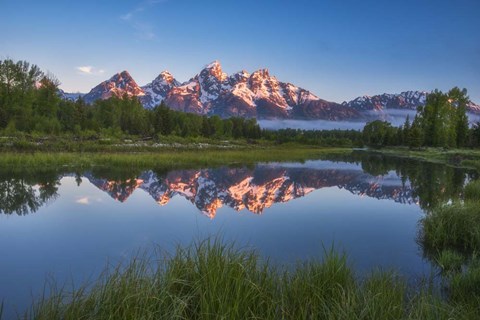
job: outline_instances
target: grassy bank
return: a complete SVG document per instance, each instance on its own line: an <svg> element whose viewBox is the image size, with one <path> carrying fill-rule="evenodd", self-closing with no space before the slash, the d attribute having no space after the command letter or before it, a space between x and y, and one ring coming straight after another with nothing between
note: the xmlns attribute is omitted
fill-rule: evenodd
<svg viewBox="0 0 480 320"><path fill-rule="evenodd" d="M313 261L300 264L292 270L277 268L262 260L252 251L238 250L232 246L227 246L217 241L205 241L188 248L178 248L174 255L166 258L161 253L147 259L143 256L132 259L128 264L107 271L92 285L73 290L52 286L51 296L38 299L21 319L219 319L474 319L480 317L478 294L473 301L466 283L459 283L454 295L448 300L442 299L427 284L417 288L409 288L404 279L391 272L374 272L360 280L348 264L345 256L331 251L326 253L323 261ZM465 299L467 293L471 298Z"/></svg>
<svg viewBox="0 0 480 320"><path fill-rule="evenodd" d="M443 277L445 289L451 299L474 306L480 311L480 180L469 182L465 188L463 201L444 204L433 209L422 219L419 239L425 255L435 263L441 270Z"/></svg>
<svg viewBox="0 0 480 320"><path fill-rule="evenodd" d="M158 168L162 167L169 168L198 167L239 164L252 164L258 162L304 161L310 159L316 159L326 154L339 154L350 153L352 149L344 148L317 148L293 146L291 147L247 148L236 150L194 150L168 149L156 152L128 153L48 153L44 152L32 153L2 153L0 159L0 166L4 168L27 169L64 166L79 168L86 168L94 166L108 166L112 167L121 166L125 168Z"/></svg>
<svg viewBox="0 0 480 320"><path fill-rule="evenodd" d="M175 136L168 136L142 137L129 135L114 137L116 136L103 136L99 135L87 136L65 135L32 135L0 136L0 151L3 152L150 152L154 152L172 148L185 150L194 149L234 149L248 147L252 147L254 141L250 141L243 139L233 139L227 140L203 138L204 137L190 138L186 138ZM255 141L256 146L259 144L267 146L271 144L267 142L260 143Z"/></svg>
<svg viewBox="0 0 480 320"><path fill-rule="evenodd" d="M480 171L480 149L451 149L435 148L413 149L399 147L397 148L369 149L369 152L379 153L398 157L402 157L450 165L476 169Z"/></svg>

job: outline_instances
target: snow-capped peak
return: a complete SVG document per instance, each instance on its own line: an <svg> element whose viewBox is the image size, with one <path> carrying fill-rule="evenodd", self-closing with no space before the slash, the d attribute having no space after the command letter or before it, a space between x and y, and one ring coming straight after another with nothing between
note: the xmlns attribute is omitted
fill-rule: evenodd
<svg viewBox="0 0 480 320"><path fill-rule="evenodd" d="M201 78L205 78L209 76L213 76L214 77L219 81L223 82L227 78L227 74L223 72L221 65L219 61L214 61L206 66L200 73L199 76Z"/></svg>
<svg viewBox="0 0 480 320"><path fill-rule="evenodd" d="M260 69L252 73L251 77L256 78L268 78L270 77L269 70L265 68L266 69Z"/></svg>
<svg viewBox="0 0 480 320"><path fill-rule="evenodd" d="M203 68L206 69L210 69L218 67L221 67L221 65L219 61L217 60L214 61L208 64Z"/></svg>
<svg viewBox="0 0 480 320"><path fill-rule="evenodd" d="M172 88L177 87L181 85L173 76L169 71L162 71L152 82L146 85L142 88L146 94L141 100L144 106L148 108L152 108L161 103L165 99Z"/></svg>
<svg viewBox="0 0 480 320"><path fill-rule="evenodd" d="M94 88L95 92L87 95L86 102L90 103L97 99L106 99L113 95L122 97L124 93L133 96L138 96L142 104L147 108L152 108L164 101L172 109L181 111L207 115L215 114L224 117L239 116L265 118L304 118L341 119L357 117L358 113L352 108L347 108L335 103L322 100L306 90L288 83L280 82L276 77L271 76L268 69L260 69L251 74L244 70L229 76L223 71L219 61L213 61L202 69L196 76L181 84L167 71L163 71L151 82L141 88L137 86L127 71L122 72Z"/></svg>
<svg viewBox="0 0 480 320"><path fill-rule="evenodd" d="M125 94L132 96L141 97L145 95L145 93L142 88L140 88L131 76L128 71L123 71L114 75L108 80L101 83L92 89L89 93L84 96L84 98L87 103L91 103L98 99L107 99L113 96L121 97Z"/></svg>

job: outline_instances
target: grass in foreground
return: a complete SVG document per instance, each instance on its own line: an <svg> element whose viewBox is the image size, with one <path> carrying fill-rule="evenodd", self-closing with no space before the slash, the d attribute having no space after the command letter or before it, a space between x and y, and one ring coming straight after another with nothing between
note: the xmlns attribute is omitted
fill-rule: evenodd
<svg viewBox="0 0 480 320"><path fill-rule="evenodd" d="M52 296L38 300L21 319L224 319L477 319L480 315L478 290L472 292L468 281L457 281L453 287L456 291L450 300L442 300L427 286L414 290L408 288L405 281L393 273L375 272L363 280L357 280L345 257L332 251L327 252L323 262L315 261L299 264L293 271L275 268L263 261L252 251L243 251L216 241L205 241L186 249L178 248L174 255L164 260L160 254L149 259L135 258L127 265L107 272L92 286L84 287L71 291L53 288Z"/></svg>
<svg viewBox="0 0 480 320"><path fill-rule="evenodd" d="M457 250L461 252L471 252L480 249L480 204L476 202L467 202L464 204L458 204L441 206L425 217L422 222L423 228L421 236L421 240L424 245L429 248L437 248Z"/></svg>

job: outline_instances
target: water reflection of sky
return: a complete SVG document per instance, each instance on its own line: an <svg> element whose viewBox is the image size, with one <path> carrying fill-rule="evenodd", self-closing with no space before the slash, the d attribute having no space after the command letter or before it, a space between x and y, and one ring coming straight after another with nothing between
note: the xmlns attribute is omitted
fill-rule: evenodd
<svg viewBox="0 0 480 320"><path fill-rule="evenodd" d="M144 175L150 179L143 190L140 184L122 203L98 187L105 186L105 179L86 174L78 187L74 176L67 175L60 179L56 198L40 207L37 212L26 215L0 214L0 252L2 256L0 267L0 298L6 301L8 311L13 303L23 309L30 300L30 293L39 294L47 275L53 275L62 282L72 278L75 282L95 278L107 261L115 262L142 248L157 244L168 250L179 244L183 244L212 235L220 235L227 241L234 241L240 246L249 246L274 262L291 264L299 260L321 257L324 249L333 246L348 253L351 263L361 272L377 267L394 268L409 276L430 274L430 265L423 258L416 240L419 220L424 213L415 201L395 201L401 198L414 198L412 187L404 183L394 170L387 170L385 175L373 175L365 172L356 164L327 161L308 161L302 164L284 164L260 165L255 168L222 168L211 171L192 170L166 173L162 176ZM225 189L245 178L255 185L246 193L267 192L275 186L279 188L271 197L282 196L255 215L247 208L237 211L233 205L223 204L217 208L213 219L204 216L199 209L214 200L206 196L200 197L199 181L205 182L209 193L226 199ZM193 198L175 192L165 205L159 205L150 188L163 192L174 183L183 184L187 181L195 181L197 196ZM285 198L285 190L300 190L298 196ZM301 188L309 190L304 195Z"/></svg>

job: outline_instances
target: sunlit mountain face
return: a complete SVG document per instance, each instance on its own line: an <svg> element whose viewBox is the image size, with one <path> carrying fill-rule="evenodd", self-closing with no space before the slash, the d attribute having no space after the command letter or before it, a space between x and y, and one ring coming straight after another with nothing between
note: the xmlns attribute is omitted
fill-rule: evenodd
<svg viewBox="0 0 480 320"><path fill-rule="evenodd" d="M262 214L274 204L286 203L295 199L308 196L321 188L336 188L347 191L360 197L366 197L406 204L416 204L425 209L429 209L438 202L461 197L465 181L470 178L465 171L445 166L399 159L391 159L381 156L361 156L357 158L348 155L348 159L338 159L286 164L258 164L252 167L243 166L206 169L176 170L147 170L119 175L100 170L74 174L57 172L47 175L21 177L0 175L0 212L7 214L17 214L22 215L36 211L41 207L57 198L62 178L74 175L78 184L88 182L92 184L115 200L124 203L135 192L146 192L161 206L168 205L172 198L179 197L186 199L202 213L213 219L221 207L229 207L237 211L245 210L254 214Z"/></svg>
<svg viewBox="0 0 480 320"><path fill-rule="evenodd" d="M126 201L131 194L137 189L141 189L149 193L156 202L161 205L167 205L170 199L176 196L184 197L199 209L204 215L214 218L220 206L228 206L237 211L246 210L255 214L260 214L276 203L285 203L297 198L303 197L318 189L330 187L337 187L358 195L390 200L403 203L414 203L419 202L413 192L409 182L403 182L396 174L392 173L385 175L374 176L363 172L360 167L354 166L345 169L298 167L283 167L279 165L259 165L255 168L228 168L172 171L163 176L156 175L153 171L147 171L143 173L134 181L110 181L91 177L88 173L86 176L92 183L118 201ZM324 162L316 165L329 165Z"/></svg>

